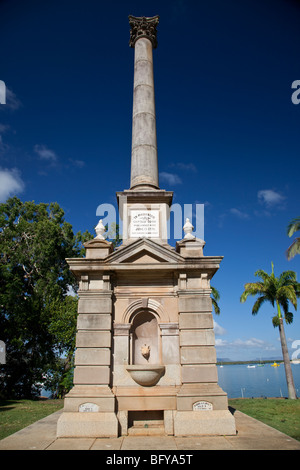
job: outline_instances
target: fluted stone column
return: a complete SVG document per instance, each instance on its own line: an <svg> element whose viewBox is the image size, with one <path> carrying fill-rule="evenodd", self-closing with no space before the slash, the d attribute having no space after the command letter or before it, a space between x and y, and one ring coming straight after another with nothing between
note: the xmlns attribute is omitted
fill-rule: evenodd
<svg viewBox="0 0 300 470"><path fill-rule="evenodd" d="M154 85L153 72L153 58L152 49L156 47L157 43L156 38L156 27L159 21L158 16L150 18L137 18L130 15L129 20L131 28L130 35L130 46L135 49L134 72L133 110L132 121L132 144L131 167L131 184L130 189L139 190L159 189L158 176L156 127Z"/></svg>

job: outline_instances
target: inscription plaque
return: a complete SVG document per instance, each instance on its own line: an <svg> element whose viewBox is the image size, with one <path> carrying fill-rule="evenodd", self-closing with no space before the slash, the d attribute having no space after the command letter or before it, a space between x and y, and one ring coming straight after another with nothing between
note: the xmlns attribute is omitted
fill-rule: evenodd
<svg viewBox="0 0 300 470"><path fill-rule="evenodd" d="M130 237L135 238L141 238L145 237L152 238L159 238L159 210L131 210Z"/></svg>
<svg viewBox="0 0 300 470"><path fill-rule="evenodd" d="M93 403L84 403L79 406L79 412L98 412L99 410L99 406Z"/></svg>
<svg viewBox="0 0 300 470"><path fill-rule="evenodd" d="M212 403L205 401L199 401L193 404L193 411L210 410L214 409L213 408Z"/></svg>

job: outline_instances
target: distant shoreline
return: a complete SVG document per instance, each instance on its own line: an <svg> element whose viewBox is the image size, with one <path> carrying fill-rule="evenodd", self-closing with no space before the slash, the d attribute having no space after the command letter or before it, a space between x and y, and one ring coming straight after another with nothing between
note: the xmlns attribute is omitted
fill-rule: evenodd
<svg viewBox="0 0 300 470"><path fill-rule="evenodd" d="M250 364L267 364L271 363L272 364L275 362L279 363L277 364L282 364L284 360L280 359L276 359L278 360L263 360L259 361L255 360L243 361L217 361L216 365L227 365Z"/></svg>

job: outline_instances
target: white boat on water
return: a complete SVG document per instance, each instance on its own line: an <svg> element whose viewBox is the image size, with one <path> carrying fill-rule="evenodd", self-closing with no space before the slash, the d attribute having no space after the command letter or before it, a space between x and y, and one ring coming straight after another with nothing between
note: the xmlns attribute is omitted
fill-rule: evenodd
<svg viewBox="0 0 300 470"><path fill-rule="evenodd" d="M247 368L255 368L257 366L253 365L248 365Z"/></svg>

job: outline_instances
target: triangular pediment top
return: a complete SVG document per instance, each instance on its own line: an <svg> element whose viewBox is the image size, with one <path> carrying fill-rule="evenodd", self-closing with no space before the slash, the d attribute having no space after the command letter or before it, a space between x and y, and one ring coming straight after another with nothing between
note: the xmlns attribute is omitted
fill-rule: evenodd
<svg viewBox="0 0 300 470"><path fill-rule="evenodd" d="M136 264L155 263L177 263L184 262L184 258L173 249L169 247L156 242L150 239L142 238L143 239L138 239L129 244L125 244L110 255L108 256L106 261L109 263L132 263Z"/></svg>

